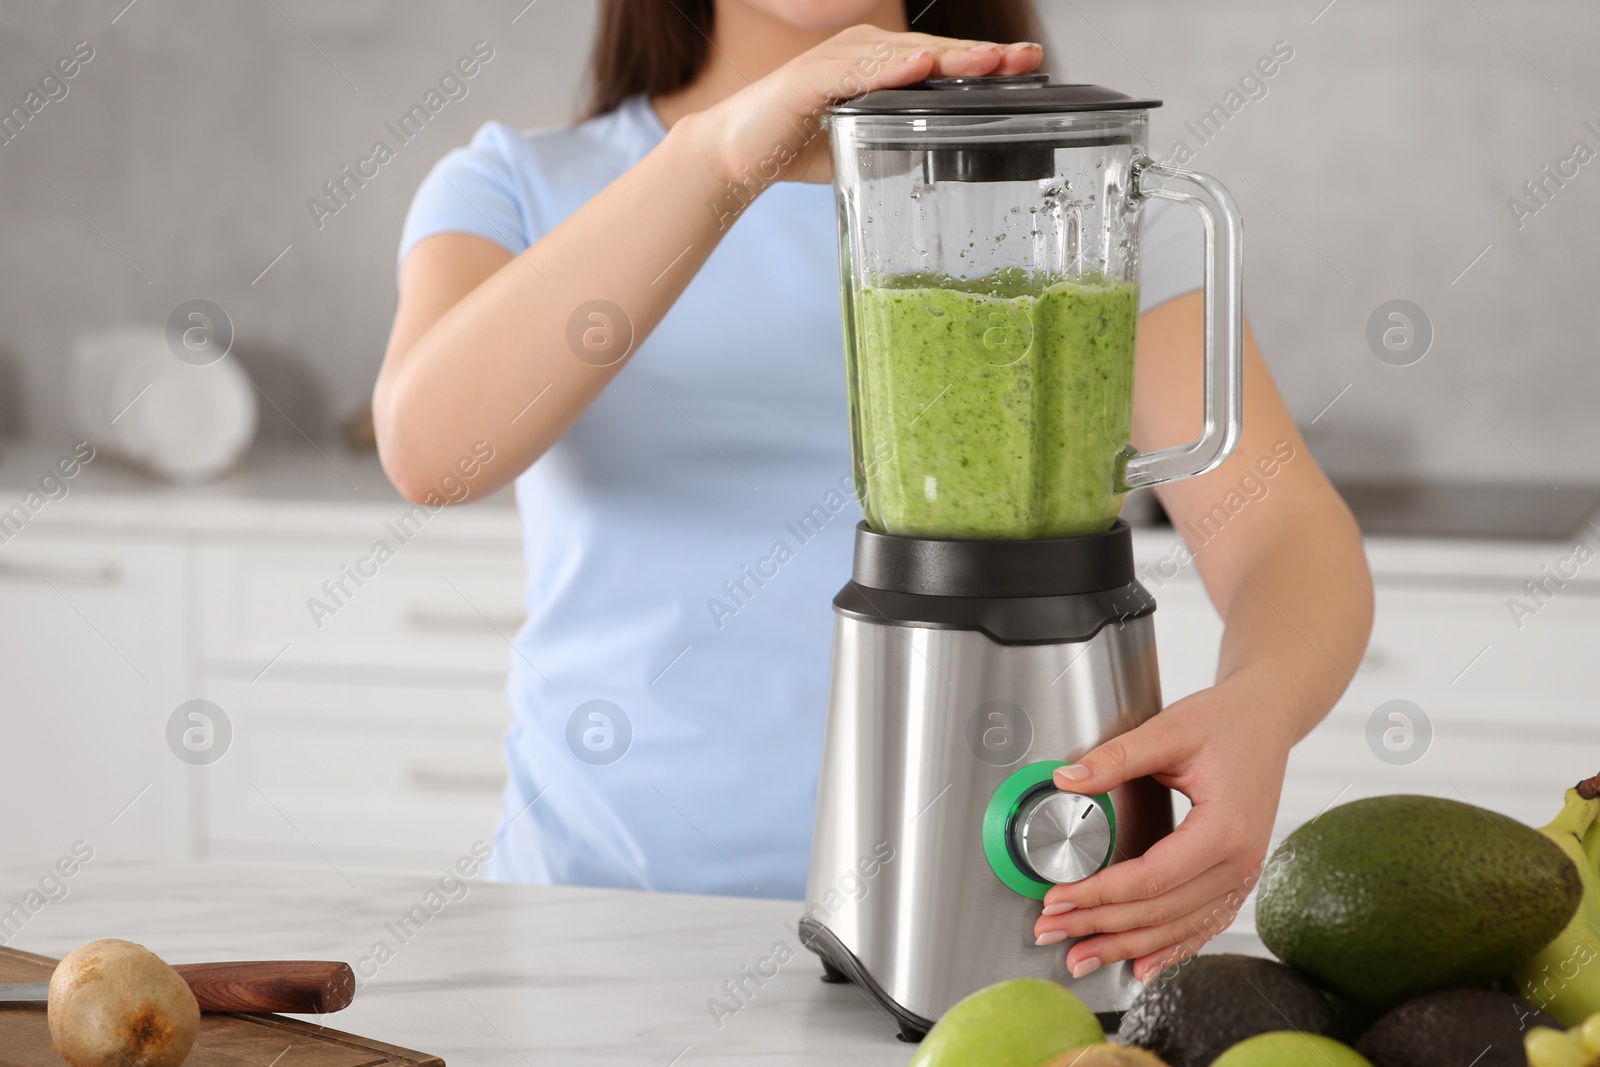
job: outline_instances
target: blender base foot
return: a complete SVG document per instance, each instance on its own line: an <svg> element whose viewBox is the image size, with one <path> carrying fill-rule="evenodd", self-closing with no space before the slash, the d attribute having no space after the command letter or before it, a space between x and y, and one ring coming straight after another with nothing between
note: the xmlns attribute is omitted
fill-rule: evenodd
<svg viewBox="0 0 1600 1067"><path fill-rule="evenodd" d="M802 944L821 958L824 966L824 981L832 981L831 975L836 973L859 989L874 1005L891 1018L898 1028L898 1038L909 1043L919 1043L933 1025L933 1021L908 1010L895 1001L880 987L850 950L825 926L810 917L803 917L797 927Z"/></svg>
<svg viewBox="0 0 1600 1067"><path fill-rule="evenodd" d="M902 1021L896 1035L897 1039L902 1042L916 1044L920 1043L926 1035L926 1031L915 1027L909 1027Z"/></svg>
<svg viewBox="0 0 1600 1067"><path fill-rule="evenodd" d="M825 958L819 957L823 967L824 972L821 977L821 981L830 984L850 984L850 978L843 972L837 968Z"/></svg>
<svg viewBox="0 0 1600 1067"><path fill-rule="evenodd" d="M823 966L822 982L833 984L854 984L877 1007L895 1022L898 1040L909 1043L919 1043L932 1028L934 1022L908 1010L895 1001L879 986L849 949L825 926L810 917L800 919L797 928L803 945L818 956ZM1114 1036L1120 1027L1124 1013L1120 1011L1095 1012L1096 1017L1107 1036Z"/></svg>

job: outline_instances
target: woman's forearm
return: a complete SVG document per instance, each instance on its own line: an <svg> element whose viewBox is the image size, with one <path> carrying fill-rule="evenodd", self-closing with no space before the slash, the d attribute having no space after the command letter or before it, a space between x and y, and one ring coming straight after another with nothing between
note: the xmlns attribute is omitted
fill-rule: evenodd
<svg viewBox="0 0 1600 1067"><path fill-rule="evenodd" d="M1219 591L1225 626L1216 681L1225 688L1244 687L1266 703L1260 706L1283 731L1286 745L1299 741L1322 720L1345 691L1363 656L1372 623L1373 597L1370 575L1357 527L1330 489L1328 505L1318 509L1302 509L1292 518L1273 517L1274 535L1258 539L1248 558L1231 570L1231 590Z"/></svg>
<svg viewBox="0 0 1600 1067"><path fill-rule="evenodd" d="M1345 507L1307 453L1279 469L1271 493L1255 492L1206 538L1194 537L1207 495L1230 481L1191 479L1185 496L1169 492L1174 522L1191 536L1195 562L1226 624L1217 683L1176 700L1167 709L1054 772L1060 789L1084 793L1108 792L1137 777L1150 776L1188 797L1193 806L1175 830L1134 861L1113 864L1087 879L1051 888L1033 932L1041 945L1078 937L1065 961L1078 977L1108 962L1131 959L1142 981L1194 952L1231 921L1259 878L1271 841L1290 749L1334 706L1361 656L1371 619L1371 592L1359 532ZM1285 414L1259 402L1255 437L1222 474L1237 479L1271 433L1304 448Z"/></svg>
<svg viewBox="0 0 1600 1067"><path fill-rule="evenodd" d="M1039 64L1039 45L964 41L858 26L838 33L720 102L680 118L654 150L519 256L512 257L489 241L461 234L441 234L421 242L407 257L393 335L374 394L374 421L385 470L403 493L415 500L482 441L494 448L497 461L482 469L476 485L490 490L526 468L576 421L670 308L746 204L774 179L825 181L831 170L819 121L829 102L843 95L915 82L928 77L1024 73Z"/></svg>
<svg viewBox="0 0 1600 1067"><path fill-rule="evenodd" d="M700 147L693 120L683 120L647 156L519 256L511 257L421 330L410 330L400 316L374 395L374 417L385 467L402 490L431 486L482 439L494 447L498 461L484 469L478 484L503 483L525 468L563 434L609 382L672 305L721 238L729 221L714 209L729 197L726 187ZM455 264L434 264L412 252L418 271L458 271ZM406 276L402 284L424 286L435 279Z"/></svg>
<svg viewBox="0 0 1600 1067"><path fill-rule="evenodd" d="M1162 486L1157 492L1176 528L1183 531L1211 599L1225 623L1217 680L1219 687L1239 693L1235 706L1261 710L1272 717L1260 727L1278 733L1285 747L1305 736L1328 712L1349 683L1364 652L1372 620L1372 587L1358 526L1310 452L1274 384L1250 329L1244 339L1244 431L1231 456L1212 473ZM1204 306L1195 292L1163 305L1141 317L1135 400L1136 443L1146 448L1194 438L1201 431L1197 398L1204 388L1198 354L1204 343Z"/></svg>

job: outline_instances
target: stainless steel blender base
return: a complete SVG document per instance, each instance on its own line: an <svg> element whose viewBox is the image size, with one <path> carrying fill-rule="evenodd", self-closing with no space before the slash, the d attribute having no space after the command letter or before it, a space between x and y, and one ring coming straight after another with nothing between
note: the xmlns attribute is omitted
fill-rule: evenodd
<svg viewBox="0 0 1600 1067"><path fill-rule="evenodd" d="M920 1034L959 999L991 983L1018 977L1046 978L1067 986L1110 1023L1127 1008L1138 985L1126 962L1074 979L1064 965L1067 944L1038 948L1030 931L1042 905L1003 883L985 856L982 822L991 797L1014 772L1038 761L1070 759L1159 712L1161 705L1151 616L1112 619L1085 641L1044 644L1002 644L978 631L892 624L840 614L836 622L832 691L819 794L819 812L801 936L809 946L894 1016L903 1033ZM1112 861L1136 857L1172 828L1169 791L1146 778L1112 792L1116 831Z"/></svg>
<svg viewBox="0 0 1600 1067"><path fill-rule="evenodd" d="M810 919L802 918L798 926L801 942L821 958L824 968L823 981L853 984L897 1026L900 1039L909 1043L919 1042L930 1031L937 1020L926 1018L908 1010L883 990L865 967L827 927ZM1107 1034L1114 1034L1119 1027L1124 1010L1095 1011L1097 1019ZM1126 972L1111 979L1119 986L1136 982L1127 963L1121 963L1102 970L1109 976L1116 971ZM1074 990L1081 998L1085 991L1079 988ZM1078 982L1088 982L1093 974ZM1131 1001L1131 993L1122 998Z"/></svg>

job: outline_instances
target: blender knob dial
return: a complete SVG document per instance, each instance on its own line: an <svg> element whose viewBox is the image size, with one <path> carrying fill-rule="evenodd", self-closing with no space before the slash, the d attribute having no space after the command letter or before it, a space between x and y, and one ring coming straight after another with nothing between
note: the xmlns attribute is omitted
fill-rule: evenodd
<svg viewBox="0 0 1600 1067"><path fill-rule="evenodd" d="M1102 806L1094 797L1063 792L1050 787L1024 802L1017 814L1012 832L1016 853L1041 881L1057 884L1077 882L1100 870L1110 858L1113 838L1112 826Z"/></svg>

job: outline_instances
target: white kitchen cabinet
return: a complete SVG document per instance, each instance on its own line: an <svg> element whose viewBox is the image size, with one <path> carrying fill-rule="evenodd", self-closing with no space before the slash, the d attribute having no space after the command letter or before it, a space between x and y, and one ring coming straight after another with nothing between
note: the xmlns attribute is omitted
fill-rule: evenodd
<svg viewBox="0 0 1600 1067"><path fill-rule="evenodd" d="M1460 799L1540 826L1555 813L1565 787L1600 770L1600 677L1590 665L1600 644L1600 582L1572 581L1518 628L1506 604L1548 559L1564 554L1561 546L1532 543L1512 545L1383 540L1368 543L1377 588L1374 632L1367 655L1333 712L1292 752L1274 835L1279 839L1333 804L1389 793L1416 793ZM1169 703L1212 682L1222 627L1191 565L1167 581L1148 580L1158 604L1156 620L1164 697ZM1397 699L1420 707L1432 733L1419 758L1402 766L1384 761L1369 740L1369 724L1378 708ZM1140 533L1135 554L1151 567L1171 550L1172 533ZM1393 723L1380 716L1379 734Z"/></svg>
<svg viewBox="0 0 1600 1067"><path fill-rule="evenodd" d="M465 683L498 688L505 674L508 643L522 620L521 562L515 552L480 553L428 544L426 529L415 542L400 545L385 564L372 560L372 536L282 546L207 544L200 552L204 657L211 674L252 679L271 661L270 678L325 676L333 669L409 675L447 673ZM352 574L358 565L371 576Z"/></svg>
<svg viewBox="0 0 1600 1067"><path fill-rule="evenodd" d="M51 502L0 550L0 677L5 678L5 775L0 777L0 799L7 802L0 845L10 864L46 866L83 838L98 858L218 858L328 862L352 871L375 868L433 874L494 831L504 776L500 745L509 720L503 689L510 642L521 622L520 524L505 499L434 513L402 543L390 527L408 508L384 482L373 457L289 451L257 458L257 467L217 486L162 487L104 458L81 472L65 499ZM167 745L167 720L180 703L203 698L221 709L232 735L220 759L202 767L182 762ZM0 465L0 499L18 496L37 471L50 469L54 451L11 452ZM394 554L383 564L361 563L377 538L388 538ZM315 596L335 609L316 624L305 602ZM334 603L321 585L344 578L345 593ZM359 566L370 573L358 587L346 570Z"/></svg>
<svg viewBox="0 0 1600 1067"><path fill-rule="evenodd" d="M3 715L4 772L0 774L0 846L7 861L43 870L82 840L94 850L94 862L146 857L181 858L187 849L187 767L172 756L165 743L166 719L184 698L185 601L187 585L181 544L100 537L56 536L30 525L0 548L0 687Z"/></svg>
<svg viewBox="0 0 1600 1067"><path fill-rule="evenodd" d="M235 731L227 757L208 769L209 854L216 859L281 860L346 867L438 871L468 851L474 841L492 839L505 777L500 744L509 720L504 699L498 690L474 691L451 687L263 682L224 681L210 685L211 698L227 710Z"/></svg>
<svg viewBox="0 0 1600 1067"><path fill-rule="evenodd" d="M4 678L3 855L41 870L82 838L102 857L286 859L430 873L494 830L502 781L501 742L509 717L501 689L521 608L520 528L504 499L439 512L384 563L316 626L305 602L359 561L405 510L369 457L303 451L258 457L255 477L197 489L164 488L100 459L0 551L0 678ZM1590 666L1600 642L1600 582L1580 575L1518 627L1505 603L1569 545L1380 540L1368 543L1379 594L1372 648L1338 707L1292 754L1275 833L1281 837L1334 803L1382 793L1415 792L1465 799L1532 823L1547 821L1567 784L1600 770L1600 676ZM1161 570L1177 539L1170 529L1136 532L1135 551L1154 596L1163 692L1169 703L1212 682L1222 628L1192 567ZM217 703L235 731L228 754L209 767L186 766L166 746L166 720L180 703L200 697ZM1433 737L1422 758L1400 767L1381 760L1367 739L1373 710L1395 698L1414 702L1429 718ZM0 501L47 469L55 453L8 453L0 463Z"/></svg>

